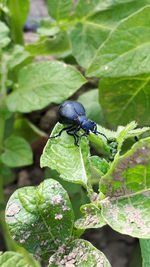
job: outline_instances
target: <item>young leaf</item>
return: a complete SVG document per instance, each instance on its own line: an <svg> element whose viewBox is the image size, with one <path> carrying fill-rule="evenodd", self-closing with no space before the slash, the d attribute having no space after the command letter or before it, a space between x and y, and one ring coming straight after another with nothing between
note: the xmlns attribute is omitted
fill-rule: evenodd
<svg viewBox="0 0 150 267"><path fill-rule="evenodd" d="M104 111L106 121L112 125L112 126L120 124L124 125L125 124L132 120L137 120L140 125L150 124L149 114L150 106L150 89L149 91L150 81L149 83L150 75L148 74L134 77L122 78L103 78L100 80L99 87L100 98L99 99L101 105Z"/></svg>
<svg viewBox="0 0 150 267"><path fill-rule="evenodd" d="M9 44L10 40L9 35L9 29L4 23L0 21L0 49L1 49Z"/></svg>
<svg viewBox="0 0 150 267"><path fill-rule="evenodd" d="M107 223L116 231L136 237L141 238L150 238L150 227L149 229L150 221L150 166L149 162L150 152L150 138L142 139L134 144L132 148L124 155L119 158L116 157L115 168L110 168L106 175L101 179L100 184L100 189L108 198L102 201L102 215Z"/></svg>
<svg viewBox="0 0 150 267"><path fill-rule="evenodd" d="M104 254L97 249L89 242L85 240L79 239L77 239L73 241L67 247L63 247L57 252L52 256L50 258L48 267L54 266L52 267L65 266L72 266L79 267L77 266L87 267L96 266L111 267L111 266Z"/></svg>
<svg viewBox="0 0 150 267"><path fill-rule="evenodd" d="M150 20L149 18L150 8L149 4L132 15L120 22L120 24L114 30L104 44L100 47L98 52L87 72L88 77L94 76L99 77L115 77L132 76L150 72L150 62L149 58L150 40Z"/></svg>
<svg viewBox="0 0 150 267"><path fill-rule="evenodd" d="M7 104L10 110L15 111L26 112L30 112L34 110L38 110L43 108L51 102L59 103L63 101L73 94L78 89L87 81L81 74L81 73L74 68L58 61L43 61L30 64L22 69L19 73L19 79L18 81L19 87L7 97Z"/></svg>
<svg viewBox="0 0 150 267"><path fill-rule="evenodd" d="M4 164L10 167L18 167L22 166L31 165L33 160L33 157L31 148L27 141L23 138L18 136L10 136L5 140L4 147L4 151L1 156L1 159Z"/></svg>
<svg viewBox="0 0 150 267"><path fill-rule="evenodd" d="M9 266L14 267L27 267L31 266L30 263L32 262L28 262L28 260L24 257L25 256L21 254L16 252L10 251L8 251L2 254L0 254L0 266L5 266L5 267ZM32 267L39 267L41 266L39 262L36 262L33 258L32 263Z"/></svg>
<svg viewBox="0 0 150 267"><path fill-rule="evenodd" d="M48 11L50 16L57 21L67 18L68 18L72 9L74 1L72 0L54 0L52 1L50 0L47 1Z"/></svg>
<svg viewBox="0 0 150 267"><path fill-rule="evenodd" d="M78 229L83 229L96 228L100 228L107 224L106 223L103 218L100 210L96 205L92 204L88 204L81 206L80 210L84 213L84 217L83 217L79 219L75 222L75 227Z"/></svg>
<svg viewBox="0 0 150 267"><path fill-rule="evenodd" d="M10 232L14 240L22 246L26 248L30 253L35 254L42 255L48 252L49 255L53 254L57 249L60 246L68 242L71 237L72 230L74 217L70 201L67 193L60 184L56 181L52 179L48 179L43 182L37 187L26 187L16 190L9 200L7 204L6 211L6 221L8 225Z"/></svg>
<svg viewBox="0 0 150 267"><path fill-rule="evenodd" d="M91 176L88 159L89 152L89 148L88 143L86 138L83 138L81 143L79 147L74 144L74 140L72 136L68 136L67 133L63 132L61 136L53 139L49 140L45 148L41 157L41 167L46 167L46 166L52 169L56 169L60 174L60 177L71 182L78 183L82 184L86 188L88 184L88 180L89 180ZM59 132L63 127L62 125L58 123L55 127L51 135L52 136L53 136L59 133Z"/></svg>

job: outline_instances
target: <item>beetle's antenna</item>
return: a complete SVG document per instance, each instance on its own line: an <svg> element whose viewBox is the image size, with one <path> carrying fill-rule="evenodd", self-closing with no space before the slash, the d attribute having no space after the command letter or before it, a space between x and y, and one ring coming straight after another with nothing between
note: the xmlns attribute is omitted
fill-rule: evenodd
<svg viewBox="0 0 150 267"><path fill-rule="evenodd" d="M95 132L105 137L108 142L108 139L105 134L104 134L100 132L97 131Z"/></svg>

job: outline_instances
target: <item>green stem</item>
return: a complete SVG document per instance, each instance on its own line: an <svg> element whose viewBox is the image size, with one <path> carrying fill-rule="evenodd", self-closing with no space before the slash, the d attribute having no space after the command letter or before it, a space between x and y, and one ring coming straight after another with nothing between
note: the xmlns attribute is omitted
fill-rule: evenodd
<svg viewBox="0 0 150 267"><path fill-rule="evenodd" d="M17 0L9 0L10 17L10 21L11 33L13 41L17 44L24 45L23 33L21 19L21 14L22 16L19 4L19 1Z"/></svg>

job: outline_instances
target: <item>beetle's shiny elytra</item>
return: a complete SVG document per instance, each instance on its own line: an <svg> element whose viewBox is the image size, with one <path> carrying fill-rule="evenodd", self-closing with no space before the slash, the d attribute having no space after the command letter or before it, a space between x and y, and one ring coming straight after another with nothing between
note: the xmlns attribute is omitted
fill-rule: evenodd
<svg viewBox="0 0 150 267"><path fill-rule="evenodd" d="M102 133L97 131L97 126L94 122L87 119L85 112L85 110L82 104L78 102L74 101L66 100L68 101L65 101L59 106L58 111L58 121L62 124L64 124L69 125L63 129L56 135L49 138L55 138L61 135L63 131L66 131L68 135L70 135L74 137L74 144L77 145L78 145L82 137L88 135L90 131L97 135L98 134L99 134L105 137L107 141L108 141L107 137ZM81 128L84 132L83 134L79 136L77 133Z"/></svg>

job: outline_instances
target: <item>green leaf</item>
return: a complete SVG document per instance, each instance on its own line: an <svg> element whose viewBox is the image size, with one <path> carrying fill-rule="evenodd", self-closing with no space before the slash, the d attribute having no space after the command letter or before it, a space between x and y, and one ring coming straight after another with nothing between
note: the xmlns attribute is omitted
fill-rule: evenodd
<svg viewBox="0 0 150 267"><path fill-rule="evenodd" d="M87 267L96 266L111 267L111 266L104 254L94 247L90 242L81 239L77 239L68 244L70 245L66 247L61 251L54 254L54 255L50 257L49 263L48 267L52 266L54 267L61 266L72 266L79 267L77 266Z"/></svg>
<svg viewBox="0 0 150 267"><path fill-rule="evenodd" d="M81 73L74 68L58 61L43 61L30 64L24 68L19 72L18 88L7 97L7 104L10 110L15 111L26 112L30 112L34 110L38 110L43 108L52 102L59 103L65 100L80 88L87 80L81 75Z"/></svg>
<svg viewBox="0 0 150 267"><path fill-rule="evenodd" d="M116 157L114 164L100 182L100 189L105 195L106 193L106 198L102 202L102 215L105 221L115 230L121 233L129 235L140 238L150 238L150 196L150 166L149 162L150 154L150 138L142 139L134 144L132 148L124 155L120 157Z"/></svg>
<svg viewBox="0 0 150 267"><path fill-rule="evenodd" d="M52 179L48 179L43 182L37 187L26 187L16 190L10 198L7 204L6 211L6 221L13 239L22 246L26 248L30 253L35 254L39 256L48 253L49 256L55 252L58 248L60 246L67 243L71 237L72 230L74 217L70 201L67 193L60 184L56 181Z"/></svg>
<svg viewBox="0 0 150 267"><path fill-rule="evenodd" d="M87 72L87 76L104 77L113 77L132 76L150 72L150 62L149 58L150 40L150 22L149 18L150 6L148 5L122 21L120 23L114 30L104 44L100 47L98 52Z"/></svg>
<svg viewBox="0 0 150 267"><path fill-rule="evenodd" d="M68 18L72 9L74 1L72 0L52 0L54 1L49 0L47 1L48 11L50 16L57 21L61 20L62 19Z"/></svg>
<svg viewBox="0 0 150 267"><path fill-rule="evenodd" d="M85 229L96 228L100 228L107 224L106 223L103 218L100 210L96 205L92 204L87 204L85 205L84 205L80 208L82 212L83 214L84 212L84 217L83 217L79 219L75 222L75 227L78 229Z"/></svg>
<svg viewBox="0 0 150 267"><path fill-rule="evenodd" d="M150 84L150 74L147 75L124 78L103 78L100 80L99 87L100 97L99 101L104 111L106 121L113 126L120 124L125 124L132 120L137 120L140 125L148 125L150 122L149 112L150 108L150 92L149 88Z"/></svg>
<svg viewBox="0 0 150 267"><path fill-rule="evenodd" d="M26 51L25 51L23 46L19 45L15 45L13 49L13 51L9 52L11 53L7 55L9 56L8 59L8 66L11 70L12 69L21 63L31 55Z"/></svg>
<svg viewBox="0 0 150 267"><path fill-rule="evenodd" d="M17 136L10 136L5 140L4 147L4 151L1 156L1 159L4 164L10 167L18 167L22 166L31 165L33 161L32 151L30 146L26 140L21 137Z"/></svg>
<svg viewBox="0 0 150 267"><path fill-rule="evenodd" d="M103 116L100 104L98 102L98 89L93 89L87 92L86 92L79 96L78 100L84 107L86 111L86 114L87 118L99 124L103 124ZM91 101L87 101L88 98Z"/></svg>
<svg viewBox="0 0 150 267"><path fill-rule="evenodd" d="M117 1L111 0L105 0L107 1L99 0L94 0L90 1L84 0L79 0L75 10L76 10L76 15L79 17L84 17L90 16L96 13L97 12L105 10L109 10L111 7L115 6L119 6L119 4L121 4L122 8L124 3L129 3L131 6L133 1L134 6L136 2L139 2L134 0L115 0ZM108 17L107 19L109 19Z"/></svg>
<svg viewBox="0 0 150 267"><path fill-rule="evenodd" d="M143 262L142 266L145 267L149 267L150 265L150 239L140 239L140 244L142 255Z"/></svg>
<svg viewBox="0 0 150 267"><path fill-rule="evenodd" d="M106 39L111 31L115 28L119 21L127 17L138 10L142 7L145 6L148 1L114 1L110 0L106 1L94 0L90 1L82 0L77 4L75 16L79 17L79 23L77 23L71 32L72 50L73 55L76 59L79 65L86 69L89 67L98 49L103 43Z"/></svg>
<svg viewBox="0 0 150 267"><path fill-rule="evenodd" d="M4 23L0 21L0 49L8 45L10 41L9 34L9 29Z"/></svg>
<svg viewBox="0 0 150 267"><path fill-rule="evenodd" d="M16 177L13 171L12 170L12 169L5 165L3 165L1 169L1 175L3 178L3 184L4 186L8 185L13 182L15 181Z"/></svg>
<svg viewBox="0 0 150 267"><path fill-rule="evenodd" d="M81 184L86 188L88 185L88 181L91 177L91 173L90 172L88 156L89 154L89 148L88 143L86 138L83 138L79 147L74 144L74 140L72 136L68 136L66 132L65 132L59 137L55 138L48 141L44 149L43 153L41 157L41 167L46 167L46 166L52 169L56 169L60 174L60 177L68 181ZM55 127L51 135L52 136L54 136L59 133L62 128L64 128L65 127L58 123Z"/></svg>
<svg viewBox="0 0 150 267"><path fill-rule="evenodd" d="M13 135L16 135L24 138L29 142L31 143L40 137L47 138L47 134L42 131L39 129L28 120L29 119L23 118L19 118L14 121L13 130Z"/></svg>
<svg viewBox="0 0 150 267"><path fill-rule="evenodd" d="M10 251L0 254L0 266L7 267L9 266L14 267L27 267L31 266L27 259L21 254L16 252ZM39 262L36 262L33 258L32 267L39 267L41 266Z"/></svg>
<svg viewBox="0 0 150 267"><path fill-rule="evenodd" d="M56 36L41 37L36 43L30 44L26 46L26 50L33 56L46 55L50 55L59 54L69 50L70 48L70 41L67 33L65 32L60 32L55 35Z"/></svg>
<svg viewBox="0 0 150 267"><path fill-rule="evenodd" d="M108 162L104 159L99 158L101 157L96 156L92 156L91 158L90 156L90 161L91 165L97 172L100 176L101 176L107 173L107 172L109 168L110 167Z"/></svg>

